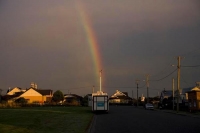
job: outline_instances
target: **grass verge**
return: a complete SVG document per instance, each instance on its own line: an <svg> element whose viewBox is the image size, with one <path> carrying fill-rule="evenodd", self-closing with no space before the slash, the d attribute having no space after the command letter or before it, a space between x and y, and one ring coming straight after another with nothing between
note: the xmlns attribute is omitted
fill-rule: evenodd
<svg viewBox="0 0 200 133"><path fill-rule="evenodd" d="M3 133L56 133L82 133L86 132L89 124L90 124L93 114L90 108L88 107L35 107L29 108L8 108L0 109L0 132Z"/></svg>

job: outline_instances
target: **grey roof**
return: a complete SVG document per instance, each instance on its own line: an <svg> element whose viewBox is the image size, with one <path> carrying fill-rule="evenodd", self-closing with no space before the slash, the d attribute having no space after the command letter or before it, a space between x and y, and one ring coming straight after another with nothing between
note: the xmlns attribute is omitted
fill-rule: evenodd
<svg viewBox="0 0 200 133"><path fill-rule="evenodd" d="M172 96L173 92L172 90L164 90L160 93L164 94L164 96Z"/></svg>
<svg viewBox="0 0 200 133"><path fill-rule="evenodd" d="M52 95L53 94L53 90L47 89L49 90L45 90L35 89L33 89L43 95Z"/></svg>
<svg viewBox="0 0 200 133"><path fill-rule="evenodd" d="M190 87L188 88L184 88L182 89L182 93L186 93L192 90L194 87Z"/></svg>
<svg viewBox="0 0 200 133"><path fill-rule="evenodd" d="M84 97L74 94L64 94L64 97L68 96L71 97L82 98Z"/></svg>

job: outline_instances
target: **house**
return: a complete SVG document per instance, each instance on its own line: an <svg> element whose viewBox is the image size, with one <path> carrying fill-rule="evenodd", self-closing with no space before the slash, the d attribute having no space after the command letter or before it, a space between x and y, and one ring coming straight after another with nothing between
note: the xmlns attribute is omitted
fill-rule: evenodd
<svg viewBox="0 0 200 133"><path fill-rule="evenodd" d="M14 95L18 92L25 92L27 90L22 90L22 89L18 87L15 87L12 89L9 88L7 92L7 95Z"/></svg>
<svg viewBox="0 0 200 133"><path fill-rule="evenodd" d="M9 88L6 95L1 98L9 103L12 103L14 101L22 94L27 90L22 90L22 89L18 87L15 87L11 89Z"/></svg>
<svg viewBox="0 0 200 133"><path fill-rule="evenodd" d="M188 94L188 100L189 106L189 110L192 111L200 110L200 88L198 87L194 87L191 91L187 92Z"/></svg>
<svg viewBox="0 0 200 133"><path fill-rule="evenodd" d="M187 102L188 100L188 92L192 90L194 87L189 87L187 88L183 88L181 94L184 95L185 94L185 96L183 96L183 99Z"/></svg>
<svg viewBox="0 0 200 133"><path fill-rule="evenodd" d="M75 94L64 94L64 99L63 103L67 105L81 105L83 99L84 98L80 96Z"/></svg>
<svg viewBox="0 0 200 133"><path fill-rule="evenodd" d="M172 103L173 105L173 91L171 90L166 90L164 89L160 94L160 102L158 106L164 108L172 108L173 107Z"/></svg>
<svg viewBox="0 0 200 133"><path fill-rule="evenodd" d="M53 95L53 91L51 90L44 90L31 88L24 90L20 89L22 88L16 87L12 89L10 91L10 88L5 96L3 96L3 99L9 103L11 103L18 99L24 97L22 98L26 99L27 103L36 103L41 104L49 102L51 102L52 97Z"/></svg>
<svg viewBox="0 0 200 133"><path fill-rule="evenodd" d="M92 94L88 94L87 97L88 95L88 106L90 106L91 108L92 104Z"/></svg>
<svg viewBox="0 0 200 133"><path fill-rule="evenodd" d="M174 90L174 98L173 95L173 91L171 90L163 90L160 95L160 105L158 106L162 106L164 108L173 108L173 100L174 102L174 106L177 106L177 101L182 108L183 108L187 106L188 104L187 92L189 88L183 88L185 89L180 89L179 94L177 90Z"/></svg>
<svg viewBox="0 0 200 133"><path fill-rule="evenodd" d="M162 101L166 98L167 100L170 96L171 98L173 94L172 90L163 90L160 95L160 100Z"/></svg>
<svg viewBox="0 0 200 133"><path fill-rule="evenodd" d="M109 99L109 104L112 104L110 105L114 104L117 105L115 104L126 105L132 105L133 101L132 102L132 98L129 97L127 92L122 92L118 90L116 90L116 91Z"/></svg>
<svg viewBox="0 0 200 133"><path fill-rule="evenodd" d="M29 88L29 89L18 97L18 98L22 97L26 99L28 103L37 103L42 104L51 102L53 95L53 91L49 89L50 90L45 90L39 89Z"/></svg>

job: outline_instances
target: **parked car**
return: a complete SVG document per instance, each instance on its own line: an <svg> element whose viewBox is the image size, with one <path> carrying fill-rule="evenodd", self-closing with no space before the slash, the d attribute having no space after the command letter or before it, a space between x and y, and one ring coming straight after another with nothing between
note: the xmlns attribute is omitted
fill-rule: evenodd
<svg viewBox="0 0 200 133"><path fill-rule="evenodd" d="M146 103L145 105L145 109L155 110L154 109L154 108L153 104L149 103Z"/></svg>

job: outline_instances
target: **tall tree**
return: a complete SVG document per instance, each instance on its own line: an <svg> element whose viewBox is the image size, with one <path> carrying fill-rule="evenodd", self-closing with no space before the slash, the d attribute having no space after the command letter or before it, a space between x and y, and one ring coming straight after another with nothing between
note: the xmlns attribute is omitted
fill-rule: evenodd
<svg viewBox="0 0 200 133"><path fill-rule="evenodd" d="M64 96L62 92L60 90L56 90L58 91L54 92L53 97L53 101L55 101L57 103L64 100Z"/></svg>

